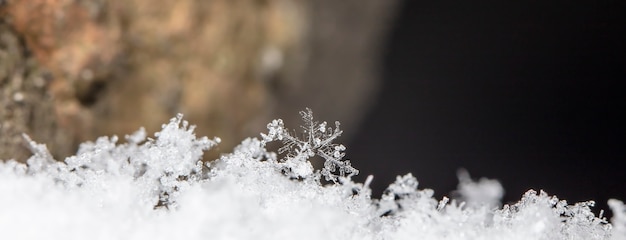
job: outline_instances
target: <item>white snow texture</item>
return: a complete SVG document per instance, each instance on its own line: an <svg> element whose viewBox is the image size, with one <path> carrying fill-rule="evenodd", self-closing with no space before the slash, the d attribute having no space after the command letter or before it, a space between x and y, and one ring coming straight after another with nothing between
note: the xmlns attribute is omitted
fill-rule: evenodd
<svg viewBox="0 0 626 240"><path fill-rule="evenodd" d="M601 239L626 240L626 208L623 202L614 199L609 202L614 214L611 223L589 211L594 202L570 204L544 192L527 191L517 204L500 206L503 189L497 181L484 179L477 182L470 180L468 173L461 173L458 194L461 201L445 199L436 200L431 189L418 189L418 181L410 174L398 177L379 199L374 199L368 186L372 180L371 175L365 183L352 182L351 177L359 172L344 157L345 146L334 142L341 133L337 122L334 129L314 120L311 110L301 112L304 122L302 133L288 130L280 119L268 124L268 133L261 134L261 138L247 138L232 152L204 166L200 160L204 151L219 143L219 139L196 138L192 127L178 115L150 139L142 128L126 138L126 143L117 143L117 137L102 137L93 142L82 143L78 153L62 162L54 160L44 145L33 142L26 136L33 154L26 164L9 161L0 163L0 239L359 239L568 239ZM315 169L309 161L315 155L325 161L323 169ZM276 141L284 146L276 153L266 149L266 144Z"/></svg>

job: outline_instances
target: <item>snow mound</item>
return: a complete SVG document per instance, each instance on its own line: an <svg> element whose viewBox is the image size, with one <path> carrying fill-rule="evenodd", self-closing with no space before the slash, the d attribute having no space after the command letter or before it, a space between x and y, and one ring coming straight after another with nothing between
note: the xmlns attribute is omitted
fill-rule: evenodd
<svg viewBox="0 0 626 240"><path fill-rule="evenodd" d="M53 159L44 145L33 142L25 136L34 155L25 164L9 161L0 163L0 232L2 239L492 239L626 239L626 206L617 199L608 203L614 211L614 227L603 218L595 216L590 210L594 202L584 202L571 205L542 191L529 190L517 204L498 206L503 191L500 184L493 180L472 181L467 173L460 173L459 193L465 202L451 201L447 198L436 200L431 189L419 189L417 179L410 174L398 177L379 199L372 198L370 188L371 176L363 183L352 182L351 177L359 172L344 157L345 146L334 142L342 134L337 122L334 128L328 128L326 122L314 122L311 110L300 112L305 123L301 135L286 128L281 120L275 120L268 124L268 133L261 134L261 138L247 138L229 154L209 164L201 163L202 153L219 143L219 138L196 137L191 126L179 114L150 139L142 129L126 137L126 143L117 143L117 137L102 137L93 142L82 143L77 154L60 162ZM325 161L323 169L315 169L309 160L317 155ZM276 153L265 148L269 142L279 142L283 147Z"/></svg>

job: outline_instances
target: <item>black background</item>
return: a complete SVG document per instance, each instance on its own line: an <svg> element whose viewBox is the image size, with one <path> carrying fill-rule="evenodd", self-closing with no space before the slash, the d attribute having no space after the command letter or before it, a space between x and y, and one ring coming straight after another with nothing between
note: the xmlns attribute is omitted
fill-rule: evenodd
<svg viewBox="0 0 626 240"><path fill-rule="evenodd" d="M499 179L506 191L505 202L516 201L528 189L541 189L568 201L596 200L599 209L607 209L606 202L610 197L626 200L626 140L626 92L625 21L626 10L625 1L450 1L406 1L401 8L390 37L384 57L383 85L375 105L347 149L347 156L361 172L356 180L363 181L367 175L374 174L374 197L379 197L382 190L398 176L411 172L420 182L420 188L433 188L437 197L449 194L457 185L456 171L463 166L474 178L485 177Z"/></svg>

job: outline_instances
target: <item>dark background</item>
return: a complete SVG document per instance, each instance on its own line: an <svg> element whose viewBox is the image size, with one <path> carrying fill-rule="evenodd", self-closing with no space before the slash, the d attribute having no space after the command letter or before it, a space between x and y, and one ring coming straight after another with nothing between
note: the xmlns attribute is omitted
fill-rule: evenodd
<svg viewBox="0 0 626 240"><path fill-rule="evenodd" d="M367 175L374 175L374 197L379 197L384 188L398 176L411 172L420 180L420 188L433 188L438 199L455 189L457 184L456 170L463 167L475 178L484 177L499 179L506 190L505 202L516 201L528 189L542 189L570 202L595 199L599 206L594 210L605 209L608 198L626 199L626 140L626 95L625 91L626 69L625 45L626 1L436 1L407 1L402 5L384 55L383 84L376 103L352 142L348 144L347 156L361 172L356 180L363 181Z"/></svg>

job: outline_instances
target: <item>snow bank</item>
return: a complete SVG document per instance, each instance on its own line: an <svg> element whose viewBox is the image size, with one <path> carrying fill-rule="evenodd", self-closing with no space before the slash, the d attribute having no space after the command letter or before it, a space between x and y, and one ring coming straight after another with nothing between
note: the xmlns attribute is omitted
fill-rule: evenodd
<svg viewBox="0 0 626 240"><path fill-rule="evenodd" d="M459 195L464 202L434 199L432 189L418 189L418 181L410 174L398 177L379 199L372 198L369 186L372 176L364 183L355 183L350 178L359 171L343 158L345 147L334 142L341 133L338 122L334 128L327 127L327 122L315 122L309 109L301 113L305 123L300 134L285 128L281 120L272 121L260 139L250 138L243 141L234 151L207 165L201 163L202 152L219 143L219 139L196 138L191 127L179 114L150 139L142 129L126 138L126 143L117 143L117 137L102 137L95 141L82 144L77 154L60 162L54 161L45 146L29 140L33 155L25 165L8 160L0 165L0 238L6 239L392 239L626 239L626 207L619 200L611 200L609 204L614 212L613 226L604 219L595 216L590 210L594 202L570 204L544 192L528 191L517 204L499 206L503 188L498 182L485 179L475 182L465 173L460 174ZM323 169L314 169L309 160L316 156L325 161ZM280 142L283 147L276 153L265 148L269 142Z"/></svg>

